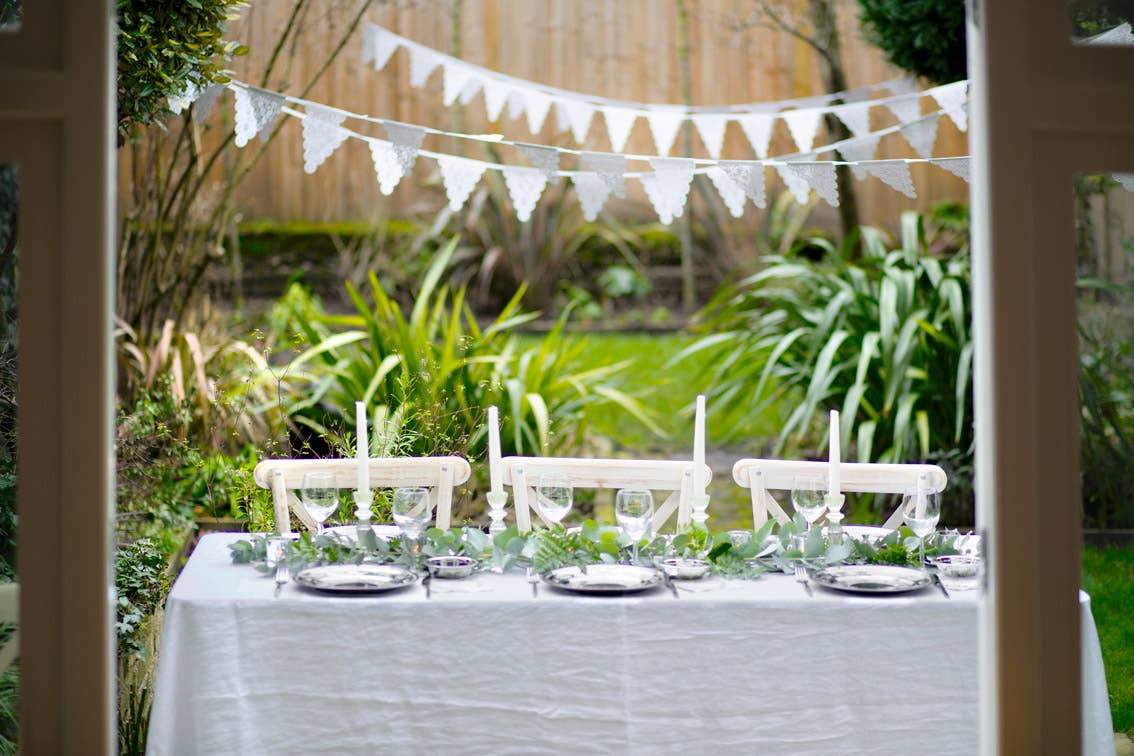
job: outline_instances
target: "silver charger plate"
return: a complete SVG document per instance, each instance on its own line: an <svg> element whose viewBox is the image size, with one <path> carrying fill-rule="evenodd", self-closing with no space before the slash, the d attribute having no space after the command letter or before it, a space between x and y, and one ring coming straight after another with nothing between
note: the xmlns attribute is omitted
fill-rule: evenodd
<svg viewBox="0 0 1134 756"><path fill-rule="evenodd" d="M333 564L304 569L295 576L295 582L304 587L320 591L334 593L372 593L392 590L408 586L416 582L418 578L415 573L403 567L392 565L360 564Z"/></svg>
<svg viewBox="0 0 1134 756"><path fill-rule="evenodd" d="M920 590L932 584L930 576L919 570L907 567L887 565L845 565L830 567L816 571L812 576L813 583L823 587L846 592L864 594L896 594Z"/></svg>
<svg viewBox="0 0 1134 756"><path fill-rule="evenodd" d="M662 585L665 580L664 575L657 569L632 565L599 563L586 566L585 570L577 566L562 567L550 571L542 576L545 582L554 587L578 593L600 595L618 595L648 590Z"/></svg>

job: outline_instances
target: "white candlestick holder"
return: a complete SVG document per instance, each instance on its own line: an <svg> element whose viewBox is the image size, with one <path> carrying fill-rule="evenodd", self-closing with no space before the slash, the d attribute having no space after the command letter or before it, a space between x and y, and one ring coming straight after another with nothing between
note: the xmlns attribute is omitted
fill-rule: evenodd
<svg viewBox="0 0 1134 756"><path fill-rule="evenodd" d="M695 494L690 497L691 511L691 519L695 528L704 529L708 516L707 511L710 499L707 494Z"/></svg>
<svg viewBox="0 0 1134 756"><path fill-rule="evenodd" d="M372 516L371 509L374 498L373 490L355 490L352 497L356 507L355 515L357 520L369 522Z"/></svg>
<svg viewBox="0 0 1134 756"><path fill-rule="evenodd" d="M488 515L490 519L489 532L490 535L495 535L506 530L505 519L505 507L507 500L507 494L502 491L498 492L490 492L485 495L489 505Z"/></svg>
<svg viewBox="0 0 1134 756"><path fill-rule="evenodd" d="M842 517L841 511L845 502L845 495L840 494L829 494L825 495L825 501L828 512L828 519L837 515L840 521Z"/></svg>

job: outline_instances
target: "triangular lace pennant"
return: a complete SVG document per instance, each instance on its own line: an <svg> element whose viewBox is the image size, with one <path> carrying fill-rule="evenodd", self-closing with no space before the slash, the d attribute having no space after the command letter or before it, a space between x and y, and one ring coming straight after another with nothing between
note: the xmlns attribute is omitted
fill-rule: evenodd
<svg viewBox="0 0 1134 756"><path fill-rule="evenodd" d="M956 157L954 158L944 158L930 159L930 163L944 169L968 183L970 180L970 161L969 157Z"/></svg>
<svg viewBox="0 0 1134 756"><path fill-rule="evenodd" d="M607 153L580 152L580 162L582 167L595 172L607 186L611 194L620 198L625 197L625 181L626 159L624 155Z"/></svg>
<svg viewBox="0 0 1134 756"><path fill-rule="evenodd" d="M534 135L540 132L551 105L551 97L541 92L533 90L529 90L524 93L529 131Z"/></svg>
<svg viewBox="0 0 1134 756"><path fill-rule="evenodd" d="M918 198L916 192L907 162L903 160L883 160L867 162L861 165L867 171L897 191L912 199Z"/></svg>
<svg viewBox="0 0 1134 756"><path fill-rule="evenodd" d="M598 174L589 172L578 172L571 177L582 208L584 217L589 222L595 222L603 205L610 194L610 186Z"/></svg>
<svg viewBox="0 0 1134 756"><path fill-rule="evenodd" d="M515 209L517 217L522 223L529 220L534 209L547 184L547 177L542 171L532 168L508 166L503 169L504 180Z"/></svg>
<svg viewBox="0 0 1134 756"><path fill-rule="evenodd" d="M718 166L712 166L707 170L706 174L718 192L733 218L741 218L744 213L746 196L744 190L730 179L722 168Z"/></svg>
<svg viewBox="0 0 1134 756"><path fill-rule="evenodd" d="M873 159L880 139L879 135L868 135L838 143L837 149L845 161L852 162L851 169L857 179L862 180L866 179L869 173L865 166L854 164L860 161L865 161Z"/></svg>
<svg viewBox="0 0 1134 756"><path fill-rule="evenodd" d="M308 102L302 125L302 136L304 159L304 171L309 174L313 173L342 143L349 135L348 131L340 127L347 114L343 111L322 106Z"/></svg>
<svg viewBox="0 0 1134 756"><path fill-rule="evenodd" d="M1134 192L1134 173L1117 173L1112 174L1112 178L1116 181L1128 192ZM966 177L967 175L967 163L966 165Z"/></svg>
<svg viewBox="0 0 1134 756"><path fill-rule="evenodd" d="M483 88L486 117L489 121L498 121L505 104L507 101L511 90L497 82L490 79L484 81Z"/></svg>
<svg viewBox="0 0 1134 756"><path fill-rule="evenodd" d="M782 112L780 116L785 122L800 152L810 151L813 145L815 136L818 130L824 111L820 109L802 109Z"/></svg>
<svg viewBox="0 0 1134 756"><path fill-rule="evenodd" d="M897 96L909 94L917 91L918 87L916 77L906 76L887 83L884 87L889 90L892 96Z"/></svg>
<svg viewBox="0 0 1134 756"><path fill-rule="evenodd" d="M404 176L408 176L412 171L421 144L425 135L425 131L422 127L390 121L383 121L383 125L388 138L392 143Z"/></svg>
<svg viewBox="0 0 1134 756"><path fill-rule="evenodd" d="M196 86L190 83L181 92L167 96L167 108L175 115L180 115L181 112L189 107L196 99L200 93Z"/></svg>
<svg viewBox="0 0 1134 756"><path fill-rule="evenodd" d="M658 207L658 202L664 203L666 213L673 218L682 216L693 178L695 167L694 161L686 158L658 158L649 159L650 164L654 169L654 189L656 196L650 199L661 216L662 212Z"/></svg>
<svg viewBox="0 0 1134 756"><path fill-rule="evenodd" d="M475 76L471 76L462 88L458 99L461 105L468 105L481 90L483 83L479 77Z"/></svg>
<svg viewBox="0 0 1134 756"><path fill-rule="evenodd" d="M542 172L549 181L553 182L557 180L560 161L560 151L553 147L516 142L516 146L533 165Z"/></svg>
<svg viewBox="0 0 1134 756"><path fill-rule="evenodd" d="M725 132L729 116L722 114L708 114L698 113L690 116L709 155L714 159L719 158L722 149Z"/></svg>
<svg viewBox="0 0 1134 756"><path fill-rule="evenodd" d="M383 195L390 195L403 176L394 146L386 141L374 139L369 141L372 159L380 190Z"/></svg>
<svg viewBox="0 0 1134 756"><path fill-rule="evenodd" d="M787 188L799 204L807 204L810 193L810 185L804 178L797 173L788 169L786 163L774 164L774 167ZM809 160L813 158L813 155L805 155L795 159Z"/></svg>
<svg viewBox="0 0 1134 756"><path fill-rule="evenodd" d="M235 145L242 148L255 135L259 135L262 141L266 141L277 118L282 110L285 100L284 95L251 88L236 88L235 93ZM313 107L327 110L318 106L309 106L308 113ZM337 122L341 123L345 114Z"/></svg>
<svg viewBox="0 0 1134 756"><path fill-rule="evenodd" d="M737 116L737 120L756 154L761 158L766 158L774 123L774 117L768 114L758 113Z"/></svg>
<svg viewBox="0 0 1134 756"><path fill-rule="evenodd" d="M559 98L553 98L552 105L552 109L555 115L556 125L556 132L562 132L570 130L570 118L564 100Z"/></svg>
<svg viewBox="0 0 1134 756"><path fill-rule="evenodd" d="M448 200L448 208L456 213L462 208L485 171L487 167L485 163L454 156L438 156L437 160Z"/></svg>
<svg viewBox="0 0 1134 756"><path fill-rule="evenodd" d="M747 161L721 161L718 165L729 179L750 199L760 208L766 208L766 192L763 167L762 163Z"/></svg>
<svg viewBox="0 0 1134 756"><path fill-rule="evenodd" d="M919 156L926 158L932 157L937 134L938 116L935 114L902 126L899 131L905 139Z"/></svg>
<svg viewBox="0 0 1134 756"><path fill-rule="evenodd" d="M644 113L659 155L668 155L672 147L676 137L686 118L685 112L680 111L651 110Z"/></svg>
<svg viewBox="0 0 1134 756"><path fill-rule="evenodd" d="M197 97L194 103L194 120L199 124L204 123L211 111L215 103L223 93L226 88L224 84L212 84L204 89Z"/></svg>
<svg viewBox="0 0 1134 756"><path fill-rule="evenodd" d="M960 131L967 131L967 117L968 81L959 81L951 84L932 89L928 92L946 114L954 123Z"/></svg>
<svg viewBox="0 0 1134 756"><path fill-rule="evenodd" d="M616 152L621 151L625 145L638 114L637 111L613 107L603 107L599 108L605 119L612 150Z"/></svg>
<svg viewBox="0 0 1134 756"><path fill-rule="evenodd" d="M390 34L380 27L368 23L364 29L362 51L362 60L363 66L372 61L375 70L381 70L388 62L401 43L396 36Z"/></svg>
<svg viewBox="0 0 1134 756"><path fill-rule="evenodd" d="M473 73L469 68L454 62L445 62L443 66L443 105L447 106L451 105L458 99Z"/></svg>
<svg viewBox="0 0 1134 756"><path fill-rule="evenodd" d="M566 114L574 140L579 144L584 144L596 109L587 103L575 100L561 100L558 104L559 109Z"/></svg>
<svg viewBox="0 0 1134 756"><path fill-rule="evenodd" d="M653 173L645 173L638 178L651 204L657 213L662 224L667 225L672 224L674 217L664 196L658 185L657 176Z"/></svg>
<svg viewBox="0 0 1134 756"><path fill-rule="evenodd" d="M507 100L507 112L509 119L515 120L524 115L526 108L526 99L523 92L514 88L508 93Z"/></svg>
<svg viewBox="0 0 1134 756"><path fill-rule="evenodd" d="M786 164L788 171L794 173L806 182L823 199L832 207L837 207L839 203L835 165L830 162L794 162Z"/></svg>
<svg viewBox="0 0 1134 756"><path fill-rule="evenodd" d="M899 96L885 103L885 107L895 116L900 124L904 125L918 120L921 116L920 96L915 93L909 93L911 94Z"/></svg>
<svg viewBox="0 0 1134 756"><path fill-rule="evenodd" d="M852 134L857 136L869 133L871 129L870 122L870 116L871 104L866 100L865 102L856 102L840 105L832 108L831 112L845 124Z"/></svg>
<svg viewBox="0 0 1134 756"><path fill-rule="evenodd" d="M442 62L440 56L428 48L414 45L408 48L410 53L410 65L409 82L412 87L419 88L424 86L430 75Z"/></svg>

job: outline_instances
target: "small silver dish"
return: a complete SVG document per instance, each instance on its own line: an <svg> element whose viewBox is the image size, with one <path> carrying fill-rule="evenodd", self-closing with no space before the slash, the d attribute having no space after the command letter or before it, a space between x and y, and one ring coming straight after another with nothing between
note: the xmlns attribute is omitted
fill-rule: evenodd
<svg viewBox="0 0 1134 756"><path fill-rule="evenodd" d="M661 569L671 578L685 580L699 579L705 577L711 569L711 564L706 560L691 558L670 558L661 561Z"/></svg>
<svg viewBox="0 0 1134 756"><path fill-rule="evenodd" d="M971 590L976 588L978 584L982 567L982 561L980 557L960 555L952 555L935 558L931 561L936 567L941 583L949 590Z"/></svg>
<svg viewBox="0 0 1134 756"><path fill-rule="evenodd" d="M444 579L455 579L469 577L475 569L476 560L467 556L437 556L426 559L426 566L433 577Z"/></svg>

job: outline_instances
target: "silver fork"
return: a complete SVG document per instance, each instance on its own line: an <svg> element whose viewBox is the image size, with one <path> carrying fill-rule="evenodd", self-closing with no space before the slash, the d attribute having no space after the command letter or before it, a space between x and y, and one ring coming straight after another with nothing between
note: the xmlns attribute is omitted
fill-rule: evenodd
<svg viewBox="0 0 1134 756"><path fill-rule="evenodd" d="M532 567L527 567L527 580L531 587L532 595L534 599L538 596L538 584L540 579L539 576Z"/></svg>
<svg viewBox="0 0 1134 756"><path fill-rule="evenodd" d="M276 570L274 598L278 598L280 595L283 587L290 579L290 569L282 561L277 564Z"/></svg>
<svg viewBox="0 0 1134 756"><path fill-rule="evenodd" d="M813 596L813 592L809 582L809 578L805 568L801 565L796 565L794 569L794 575L797 582L801 583L809 596Z"/></svg>

